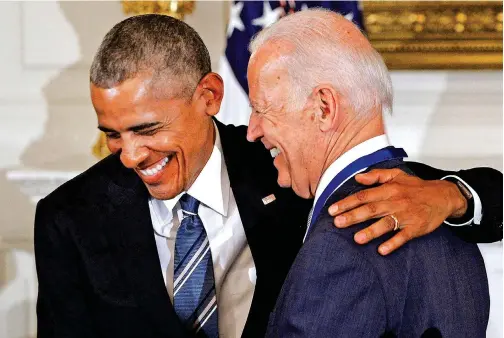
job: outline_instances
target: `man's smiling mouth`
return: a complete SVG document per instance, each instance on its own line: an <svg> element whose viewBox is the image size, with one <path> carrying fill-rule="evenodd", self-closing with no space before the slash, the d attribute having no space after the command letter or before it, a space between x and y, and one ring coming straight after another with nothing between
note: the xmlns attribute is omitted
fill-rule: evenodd
<svg viewBox="0 0 504 338"><path fill-rule="evenodd" d="M155 175L163 169L170 160L172 156L166 156L166 157L162 159L146 169L140 170L139 170L142 175L147 176L151 176Z"/></svg>

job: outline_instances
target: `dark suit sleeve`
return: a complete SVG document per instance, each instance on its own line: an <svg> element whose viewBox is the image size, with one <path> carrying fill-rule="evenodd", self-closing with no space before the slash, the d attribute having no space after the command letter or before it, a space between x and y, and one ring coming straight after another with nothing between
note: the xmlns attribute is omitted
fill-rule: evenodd
<svg viewBox="0 0 504 338"><path fill-rule="evenodd" d="M466 241L476 243L486 243L500 241L503 237L503 193L502 189L503 181L503 174L497 170L490 168L475 168L466 170L454 171L445 171L428 166L424 164L413 162L406 162L407 166L419 177L426 180L433 180L440 179L448 175L454 175L459 177L477 192L482 204L482 212L483 216L480 224L470 224L472 226L450 227L453 232L458 236ZM472 208L463 216L470 219L474 211Z"/></svg>
<svg viewBox="0 0 504 338"><path fill-rule="evenodd" d="M286 281L274 312L271 317L267 337L377 337L386 331L386 313L384 295L382 287L371 264L355 249L355 245L335 232L327 231L317 234L306 242L299 253Z"/></svg>
<svg viewBox="0 0 504 338"><path fill-rule="evenodd" d="M61 219L56 212L47 206L45 201L41 200L37 206L35 221L35 255L38 280L37 323L37 337L97 337L93 332L92 323L86 302L83 274L79 268L80 264L77 258L77 252L70 238L65 226L61 226Z"/></svg>

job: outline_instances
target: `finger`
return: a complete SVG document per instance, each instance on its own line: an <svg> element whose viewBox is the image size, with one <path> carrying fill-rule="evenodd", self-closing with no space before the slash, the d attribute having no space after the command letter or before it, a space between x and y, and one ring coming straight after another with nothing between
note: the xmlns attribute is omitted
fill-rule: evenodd
<svg viewBox="0 0 504 338"><path fill-rule="evenodd" d="M371 202L348 211L335 217L334 224L339 228L343 228L359 223L372 219L382 217L386 215L393 214L401 206L400 201L381 201L377 202Z"/></svg>
<svg viewBox="0 0 504 338"><path fill-rule="evenodd" d="M359 244L365 244L376 238L381 236L393 230L395 225L395 221L391 217L387 216L382 218L378 221L374 223L370 226L358 232L354 236L354 240Z"/></svg>
<svg viewBox="0 0 504 338"><path fill-rule="evenodd" d="M328 211L331 216L335 216L343 213L365 204L380 201L384 201L390 198L396 191L389 186L385 185L376 187L362 190L335 203L330 206Z"/></svg>
<svg viewBox="0 0 504 338"><path fill-rule="evenodd" d="M392 169L374 169L367 173L357 174L355 178L357 182L366 185L372 185L378 183L385 183L393 180L397 176L405 173L399 169L396 168Z"/></svg>
<svg viewBox="0 0 504 338"><path fill-rule="evenodd" d="M407 228L405 228L397 233L397 234L387 241L381 245L379 246L378 250L381 255L387 255L394 251L405 244L406 243L414 237L410 234L410 233Z"/></svg>

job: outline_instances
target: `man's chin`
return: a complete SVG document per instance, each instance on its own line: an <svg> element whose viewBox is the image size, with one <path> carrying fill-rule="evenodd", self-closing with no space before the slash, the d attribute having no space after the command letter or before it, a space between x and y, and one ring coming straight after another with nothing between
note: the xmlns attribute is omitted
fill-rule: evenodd
<svg viewBox="0 0 504 338"><path fill-rule="evenodd" d="M145 184L150 195L154 198L160 200L169 200L174 198L182 192L182 189L179 189L173 186L166 184L153 185Z"/></svg>
<svg viewBox="0 0 504 338"><path fill-rule="evenodd" d="M290 188L291 186L291 184L286 182L280 181L282 180L277 180L278 185L283 188Z"/></svg>
<svg viewBox="0 0 504 338"><path fill-rule="evenodd" d="M290 188L291 186L291 181L289 175L282 175L279 173L277 178L277 182L280 187L285 188Z"/></svg>
<svg viewBox="0 0 504 338"><path fill-rule="evenodd" d="M301 185L296 184L296 182L292 182L289 185L292 189L295 194L299 197L305 199L312 199L313 197L310 192L309 189L303 189L303 186Z"/></svg>
<svg viewBox="0 0 504 338"><path fill-rule="evenodd" d="M295 185L293 187L292 185L292 190L293 190L295 194L301 198L306 199L311 199L314 197L312 196L311 196L309 192L303 191L299 189L297 189Z"/></svg>

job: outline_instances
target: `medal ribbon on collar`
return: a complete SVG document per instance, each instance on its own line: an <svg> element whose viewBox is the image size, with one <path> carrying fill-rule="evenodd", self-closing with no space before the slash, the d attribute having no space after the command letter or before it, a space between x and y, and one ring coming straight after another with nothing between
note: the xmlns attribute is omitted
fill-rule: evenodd
<svg viewBox="0 0 504 338"><path fill-rule="evenodd" d="M330 196L344 183L350 178L369 167L385 161L397 159L402 159L408 155L402 148L396 148L392 146L388 147L384 148L358 159L351 163L342 170L334 177L323 191L313 209L311 220L306 233L305 239L312 225L314 224L318 217L320 212Z"/></svg>

